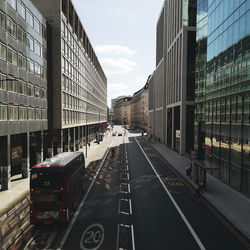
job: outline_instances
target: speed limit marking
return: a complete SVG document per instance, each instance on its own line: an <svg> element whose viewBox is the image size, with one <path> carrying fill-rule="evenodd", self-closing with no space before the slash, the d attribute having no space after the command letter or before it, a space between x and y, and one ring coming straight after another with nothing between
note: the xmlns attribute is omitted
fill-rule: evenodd
<svg viewBox="0 0 250 250"><path fill-rule="evenodd" d="M104 238L104 229L102 225L97 223L90 225L83 233L80 242L80 248L84 250L96 250L102 245Z"/></svg>

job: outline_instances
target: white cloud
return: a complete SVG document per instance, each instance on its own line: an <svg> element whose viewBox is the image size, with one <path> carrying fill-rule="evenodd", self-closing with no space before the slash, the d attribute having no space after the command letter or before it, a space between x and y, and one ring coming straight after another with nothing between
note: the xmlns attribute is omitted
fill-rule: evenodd
<svg viewBox="0 0 250 250"><path fill-rule="evenodd" d="M110 100L118 97L124 95L128 95L125 93L127 93L129 89L129 85L124 82L115 82L113 83L108 83L108 104L110 107L111 103L110 105Z"/></svg>
<svg viewBox="0 0 250 250"><path fill-rule="evenodd" d="M100 45L95 47L95 51L98 53L103 54L122 55L132 55L136 53L136 51L134 51L125 46L115 45Z"/></svg>
<svg viewBox="0 0 250 250"><path fill-rule="evenodd" d="M123 58L114 59L112 58L100 58L99 60L103 67L106 74L120 74L129 72L133 70L136 65L137 67L137 63L134 61Z"/></svg>

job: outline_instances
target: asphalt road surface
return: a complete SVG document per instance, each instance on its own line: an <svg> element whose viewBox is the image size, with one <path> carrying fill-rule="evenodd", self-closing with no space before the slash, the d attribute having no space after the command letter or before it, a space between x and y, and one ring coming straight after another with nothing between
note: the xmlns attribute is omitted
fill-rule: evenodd
<svg viewBox="0 0 250 250"><path fill-rule="evenodd" d="M51 249L116 250L174 250L217 249L236 250L247 249L246 240L238 231L203 198L199 199L194 193L193 188L173 169L168 164L139 134L133 131L127 132L123 128L115 126L116 135L112 138L113 142L103 161L97 163L90 175L89 188L77 210L74 217L65 229L49 228L41 228L36 231L24 249L36 249L47 248ZM122 136L118 136L118 132L122 132ZM94 174L96 178L92 182Z"/></svg>

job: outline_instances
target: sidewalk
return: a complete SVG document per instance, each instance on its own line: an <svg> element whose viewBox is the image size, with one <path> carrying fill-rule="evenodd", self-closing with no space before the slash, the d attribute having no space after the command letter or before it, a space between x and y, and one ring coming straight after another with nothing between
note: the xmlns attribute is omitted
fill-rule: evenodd
<svg viewBox="0 0 250 250"><path fill-rule="evenodd" d="M250 240L250 199L246 197L240 193L236 191L213 176L207 172L206 192L202 195L236 227ZM190 160L182 156L176 152L170 149L164 145L152 139L151 142L151 146L161 154L170 165L174 168L195 188L198 186L186 175L186 167L190 166L191 162Z"/></svg>

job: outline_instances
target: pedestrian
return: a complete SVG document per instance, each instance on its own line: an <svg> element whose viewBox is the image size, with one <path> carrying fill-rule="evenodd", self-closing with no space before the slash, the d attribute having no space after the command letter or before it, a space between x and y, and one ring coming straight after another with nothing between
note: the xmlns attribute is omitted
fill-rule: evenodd
<svg viewBox="0 0 250 250"><path fill-rule="evenodd" d="M88 145L90 149L90 142L88 142Z"/></svg>
<svg viewBox="0 0 250 250"><path fill-rule="evenodd" d="M200 201L201 193L200 187L199 184L195 192L198 199L198 201Z"/></svg>

